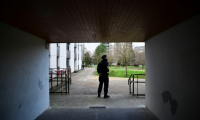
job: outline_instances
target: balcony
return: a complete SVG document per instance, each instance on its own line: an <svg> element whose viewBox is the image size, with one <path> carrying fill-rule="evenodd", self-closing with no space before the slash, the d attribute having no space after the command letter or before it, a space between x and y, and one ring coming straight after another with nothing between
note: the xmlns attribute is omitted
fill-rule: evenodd
<svg viewBox="0 0 200 120"><path fill-rule="evenodd" d="M77 53L74 53L74 59L77 60Z"/></svg>
<svg viewBox="0 0 200 120"><path fill-rule="evenodd" d="M60 55L60 47L57 47L57 57L61 56Z"/></svg>
<svg viewBox="0 0 200 120"><path fill-rule="evenodd" d="M70 59L70 51L68 50L66 50L66 58Z"/></svg>

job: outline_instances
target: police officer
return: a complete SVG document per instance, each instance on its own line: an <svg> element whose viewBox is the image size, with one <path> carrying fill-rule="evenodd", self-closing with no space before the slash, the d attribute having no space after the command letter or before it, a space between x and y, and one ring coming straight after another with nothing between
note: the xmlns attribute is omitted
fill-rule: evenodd
<svg viewBox="0 0 200 120"><path fill-rule="evenodd" d="M98 64L97 69L97 71L99 75L99 84L98 93L98 97L102 96L101 95L102 87L104 83L104 98L108 98L111 96L107 95L108 91L108 86L109 82L108 73L106 72L109 72L108 66L107 57L108 56L104 55L100 58L104 59Z"/></svg>

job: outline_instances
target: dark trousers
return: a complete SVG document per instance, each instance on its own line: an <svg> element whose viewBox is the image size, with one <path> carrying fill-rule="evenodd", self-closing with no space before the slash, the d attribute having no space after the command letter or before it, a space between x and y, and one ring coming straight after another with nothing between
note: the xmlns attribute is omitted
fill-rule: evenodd
<svg viewBox="0 0 200 120"><path fill-rule="evenodd" d="M101 93L103 84L104 84L104 95L107 95L108 91L109 81L108 76L101 76L103 77L99 77L99 84L98 93Z"/></svg>

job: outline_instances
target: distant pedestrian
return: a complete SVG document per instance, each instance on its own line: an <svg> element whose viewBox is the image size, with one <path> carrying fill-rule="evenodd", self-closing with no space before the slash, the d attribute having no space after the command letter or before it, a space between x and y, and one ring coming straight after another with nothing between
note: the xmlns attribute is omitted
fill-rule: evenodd
<svg viewBox="0 0 200 120"><path fill-rule="evenodd" d="M84 65L82 65L83 71L84 69Z"/></svg>
<svg viewBox="0 0 200 120"><path fill-rule="evenodd" d="M104 98L109 98L110 96L106 94L108 93L109 79L108 77L109 73L108 73L109 71L108 66L107 57L108 56L104 55L100 58L104 59L98 64L97 69L97 71L99 75L99 84L98 93L98 97L102 96L101 95L102 87L104 83Z"/></svg>

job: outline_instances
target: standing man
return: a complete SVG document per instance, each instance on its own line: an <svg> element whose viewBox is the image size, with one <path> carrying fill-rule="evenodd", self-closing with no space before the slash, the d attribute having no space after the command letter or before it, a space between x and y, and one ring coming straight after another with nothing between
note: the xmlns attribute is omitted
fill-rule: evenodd
<svg viewBox="0 0 200 120"><path fill-rule="evenodd" d="M97 71L99 75L99 84L98 93L98 97L102 96L101 95L102 87L104 83L104 98L108 98L111 96L107 95L108 91L108 86L109 82L108 73L106 72L109 72L108 66L107 57L108 56L104 55L100 58L104 59L98 64L97 69Z"/></svg>
<svg viewBox="0 0 200 120"><path fill-rule="evenodd" d="M84 71L84 63L82 66L82 67Z"/></svg>

